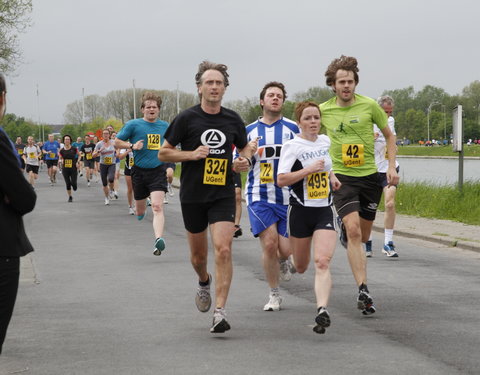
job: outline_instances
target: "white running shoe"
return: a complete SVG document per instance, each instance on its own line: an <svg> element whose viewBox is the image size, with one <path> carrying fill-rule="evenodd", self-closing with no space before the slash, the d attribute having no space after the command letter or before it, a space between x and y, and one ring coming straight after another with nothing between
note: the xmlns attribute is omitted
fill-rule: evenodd
<svg viewBox="0 0 480 375"><path fill-rule="evenodd" d="M168 186L168 192L170 196L174 196L174 193L172 185L169 183Z"/></svg>
<svg viewBox="0 0 480 375"><path fill-rule="evenodd" d="M135 212L133 208L131 207L129 207L129 214L131 215L135 215Z"/></svg>
<svg viewBox="0 0 480 375"><path fill-rule="evenodd" d="M270 294L268 303L264 306L263 310L266 311L279 311L282 300L281 296L278 294Z"/></svg>
<svg viewBox="0 0 480 375"><path fill-rule="evenodd" d="M87 183L88 188L89 187L91 186L90 181L87 182Z"/></svg>
<svg viewBox="0 0 480 375"><path fill-rule="evenodd" d="M109 200L106 196L105 199L105 205L109 205Z"/></svg>
<svg viewBox="0 0 480 375"><path fill-rule="evenodd" d="M205 312L209 311L212 301L210 293L210 286L212 281L212 277L211 274L207 274L209 275L208 285L204 286L199 285L197 291L195 298L195 303L197 307L197 309L201 312Z"/></svg>
<svg viewBox="0 0 480 375"><path fill-rule="evenodd" d="M163 203L166 204L170 203L168 202L168 198L166 194L164 197Z"/></svg>
<svg viewBox="0 0 480 375"><path fill-rule="evenodd" d="M290 281L292 276L292 273L291 273L288 259L284 260L279 260L280 266L280 279L283 281Z"/></svg>

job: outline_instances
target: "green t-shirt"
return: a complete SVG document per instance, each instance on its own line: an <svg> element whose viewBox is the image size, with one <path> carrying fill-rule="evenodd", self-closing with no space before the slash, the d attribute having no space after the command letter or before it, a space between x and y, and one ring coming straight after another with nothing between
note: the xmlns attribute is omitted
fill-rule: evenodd
<svg viewBox="0 0 480 375"><path fill-rule="evenodd" d="M377 124L378 128L383 129L387 124L387 117L384 111L373 99L361 95L355 94L355 101L351 106L345 107L341 107L336 104L336 96L320 105L322 126L326 128L327 134L331 140L330 154L333 164L333 172L345 175L358 177L370 175L377 171L374 154L374 140L373 123Z"/></svg>

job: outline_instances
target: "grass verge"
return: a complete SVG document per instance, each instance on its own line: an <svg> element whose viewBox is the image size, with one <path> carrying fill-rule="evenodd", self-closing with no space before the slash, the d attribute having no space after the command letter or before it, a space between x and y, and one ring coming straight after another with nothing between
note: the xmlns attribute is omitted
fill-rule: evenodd
<svg viewBox="0 0 480 375"><path fill-rule="evenodd" d="M480 225L480 183L465 182L463 186L463 193L459 192L457 186L450 185L434 186L418 183L401 183L398 187L396 197L396 209L397 213L421 217L448 220L474 225ZM383 197L379 209L384 210Z"/></svg>

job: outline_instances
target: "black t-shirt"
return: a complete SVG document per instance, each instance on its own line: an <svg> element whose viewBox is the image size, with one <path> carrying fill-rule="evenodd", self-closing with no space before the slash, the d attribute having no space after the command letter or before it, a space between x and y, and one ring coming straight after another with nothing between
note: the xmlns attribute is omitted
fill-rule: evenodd
<svg viewBox="0 0 480 375"><path fill-rule="evenodd" d="M75 147L71 147L68 151L64 148L62 148L59 152L63 159L63 168L68 168L66 169L72 168L76 169L76 164L77 148Z"/></svg>
<svg viewBox="0 0 480 375"><path fill-rule="evenodd" d="M92 154L95 148L95 144L93 143L88 144L88 145L84 143L81 147L80 151L84 154L83 158L84 162L86 160L91 160L93 159Z"/></svg>
<svg viewBox="0 0 480 375"><path fill-rule="evenodd" d="M210 202L221 198L234 197L235 193L232 171L232 144L242 150L247 144L246 130L242 120L236 112L222 107L220 113L213 115L204 112L199 104L182 112L172 121L165 134L165 139L173 146L180 144L183 151L192 151L203 145L210 147L210 155L205 159L193 161L182 162L180 197L182 203Z"/></svg>

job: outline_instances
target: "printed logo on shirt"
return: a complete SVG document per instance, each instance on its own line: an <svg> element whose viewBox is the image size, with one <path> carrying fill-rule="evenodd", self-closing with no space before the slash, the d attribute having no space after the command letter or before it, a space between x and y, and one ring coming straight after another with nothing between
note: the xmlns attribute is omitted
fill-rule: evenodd
<svg viewBox="0 0 480 375"><path fill-rule="evenodd" d="M226 137L224 133L218 130L214 129L209 129L204 132L201 136L201 143L206 146L210 147L210 154L223 154L226 152L225 149L220 149L226 142Z"/></svg>
<svg viewBox="0 0 480 375"><path fill-rule="evenodd" d="M226 141L226 137L224 133L215 129L209 129L204 132L201 136L201 142L202 144L211 148L218 148L222 147L225 143Z"/></svg>
<svg viewBox="0 0 480 375"><path fill-rule="evenodd" d="M267 146L259 147L257 151L258 155L261 160L266 159L279 159L280 157L282 145L269 145Z"/></svg>

